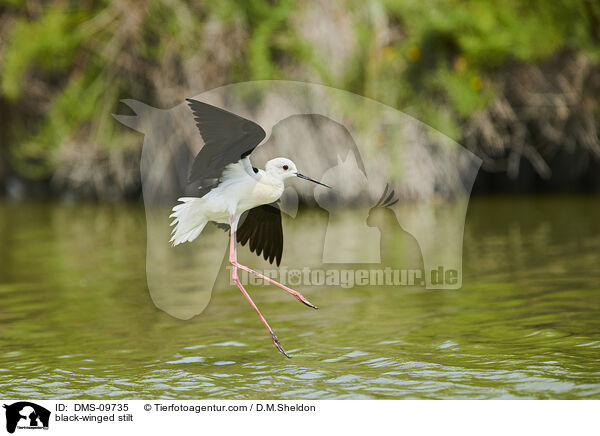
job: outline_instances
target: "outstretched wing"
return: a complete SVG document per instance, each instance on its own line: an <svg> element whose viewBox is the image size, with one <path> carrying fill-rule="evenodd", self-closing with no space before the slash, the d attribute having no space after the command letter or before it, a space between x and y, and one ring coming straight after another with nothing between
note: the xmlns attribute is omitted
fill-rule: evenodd
<svg viewBox="0 0 600 436"><path fill-rule="evenodd" d="M283 248L283 236L281 214L280 210L274 203L258 206L247 211L245 218L242 216L241 224L238 228L237 233L237 240L241 245L245 245L249 240L249 246L250 250L260 256L262 251L263 258L271 263L275 260L278 267L281 261Z"/></svg>
<svg viewBox="0 0 600 436"><path fill-rule="evenodd" d="M266 133L258 124L220 108L192 99L186 99L193 112L196 124L204 141L204 146L195 157L188 180L190 183L204 179L217 179L221 177L223 169L226 165L236 162L250 154L265 137Z"/></svg>

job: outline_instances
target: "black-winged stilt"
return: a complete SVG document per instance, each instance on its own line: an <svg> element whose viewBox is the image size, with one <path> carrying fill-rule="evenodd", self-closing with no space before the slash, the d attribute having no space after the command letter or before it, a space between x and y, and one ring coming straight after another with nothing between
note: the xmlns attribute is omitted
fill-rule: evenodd
<svg viewBox="0 0 600 436"><path fill-rule="evenodd" d="M254 275L287 291L307 306L316 309L302 294L237 262L236 241L244 245L249 241L250 250L260 256L261 252L266 260L280 264L283 248L283 236L280 209L274 205L283 193L285 180L291 177L299 177L331 189L331 187L299 173L291 160L279 157L266 162L265 170L254 169L248 157L266 136L266 133L258 124L222 109L193 99L187 99L205 145L195 157L188 182L199 182L199 197L183 197L178 199L181 203L173 207L171 226L175 226L171 241L173 246L196 239L209 221L230 227L230 239L229 261L232 266L232 279L253 308L269 332L275 345L286 357L290 357L284 350L275 334L239 280L238 268ZM239 218L247 211L247 215L238 229Z"/></svg>

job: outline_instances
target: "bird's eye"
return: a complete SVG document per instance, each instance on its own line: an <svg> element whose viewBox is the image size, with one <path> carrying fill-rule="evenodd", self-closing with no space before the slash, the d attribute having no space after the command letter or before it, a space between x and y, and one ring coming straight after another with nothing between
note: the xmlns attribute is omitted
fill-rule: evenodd
<svg viewBox="0 0 600 436"><path fill-rule="evenodd" d="M287 166L289 165L283 165L283 170L287 171L289 167Z"/></svg>

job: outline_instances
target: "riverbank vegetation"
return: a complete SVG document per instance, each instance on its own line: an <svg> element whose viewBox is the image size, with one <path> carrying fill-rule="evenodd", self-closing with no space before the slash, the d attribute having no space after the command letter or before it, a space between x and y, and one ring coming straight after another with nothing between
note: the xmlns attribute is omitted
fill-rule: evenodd
<svg viewBox="0 0 600 436"><path fill-rule="evenodd" d="M600 3L592 0L467 0L290 1L267 0L199 2L185 0L85 1L0 0L0 190L13 197L38 192L102 199L134 198L140 195L139 161L142 139L114 121L110 115L123 109L118 100L131 97L157 107L170 107L204 90L241 81L275 79L310 81L354 92L407 112L463 144L483 159L483 172L477 189L482 192L559 190L600 192Z"/></svg>

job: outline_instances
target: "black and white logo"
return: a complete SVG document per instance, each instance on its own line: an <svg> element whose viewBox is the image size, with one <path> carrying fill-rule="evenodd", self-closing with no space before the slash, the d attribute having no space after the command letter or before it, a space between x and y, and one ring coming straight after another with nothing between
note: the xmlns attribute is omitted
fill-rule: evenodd
<svg viewBox="0 0 600 436"><path fill-rule="evenodd" d="M6 430L10 433L14 433L16 429L48 429L50 417L50 411L43 407L31 402L21 401L8 405L2 405L6 410Z"/></svg>

